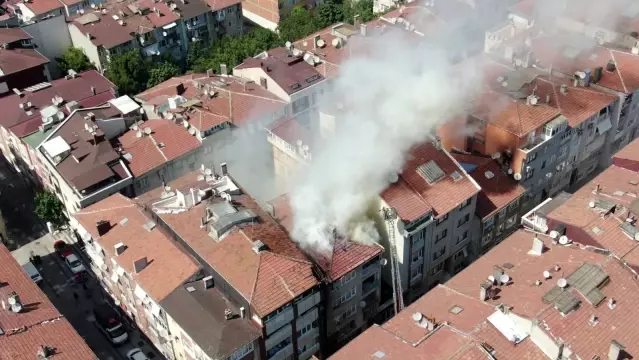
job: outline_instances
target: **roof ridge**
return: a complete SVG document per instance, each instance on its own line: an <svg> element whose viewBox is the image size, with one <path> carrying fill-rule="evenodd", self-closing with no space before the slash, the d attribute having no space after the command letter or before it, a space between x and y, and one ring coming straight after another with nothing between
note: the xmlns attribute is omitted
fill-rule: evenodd
<svg viewBox="0 0 639 360"><path fill-rule="evenodd" d="M154 146L157 151L161 154L165 161L165 162L169 161L169 160L162 150L158 145L158 144L154 138L152 134L149 134L149 137L155 146Z"/></svg>
<svg viewBox="0 0 639 360"><path fill-rule="evenodd" d="M257 271L255 273L255 277L251 291L249 295L249 304L253 304L253 299L257 285L260 274L259 268L261 267L262 258L263 257L258 255L259 260L258 261ZM246 238L246 236L242 231L243 236L245 236Z"/></svg>
<svg viewBox="0 0 639 360"><path fill-rule="evenodd" d="M612 50L606 48L610 54L615 64L617 72L617 76L618 76L621 82L622 87L623 85L624 92L628 93L628 90L621 74L621 70L619 66L616 66L617 62Z"/></svg>
<svg viewBox="0 0 639 360"><path fill-rule="evenodd" d="M270 270L274 272L277 278L278 279L279 279L281 284L286 291L294 298L295 297L295 293L289 288L288 284L284 278L284 277L280 275L281 274L277 272L274 267L269 264L268 262L264 262L264 266L269 268ZM262 265L262 256L260 256L260 267L259 265L260 269ZM274 255L273 253L269 252L270 254ZM266 254L263 255L266 256ZM258 273L259 275L259 270Z"/></svg>
<svg viewBox="0 0 639 360"><path fill-rule="evenodd" d="M275 102L279 102L283 104L286 104L286 102L280 99L274 99L247 93L234 91L235 90L226 89L230 94L243 95L260 99L273 101Z"/></svg>
<svg viewBox="0 0 639 360"><path fill-rule="evenodd" d="M139 205L135 203L128 198L119 193L114 194L114 195L123 199L129 203L126 205L115 206L113 207L90 211L80 211L75 213L74 215L86 215L98 213L115 210L117 209L134 207L139 206Z"/></svg>
<svg viewBox="0 0 639 360"><path fill-rule="evenodd" d="M407 187L411 190L417 195L417 198L430 208L432 210L434 210L434 207L423 197L421 193L418 192L407 180L403 175L403 172L397 175L403 180L399 182L398 181L398 185Z"/></svg>
<svg viewBox="0 0 639 360"><path fill-rule="evenodd" d="M293 261L303 264L313 265L313 263L309 261L296 258L295 258L291 256L278 253L272 251L268 251L270 254Z"/></svg>

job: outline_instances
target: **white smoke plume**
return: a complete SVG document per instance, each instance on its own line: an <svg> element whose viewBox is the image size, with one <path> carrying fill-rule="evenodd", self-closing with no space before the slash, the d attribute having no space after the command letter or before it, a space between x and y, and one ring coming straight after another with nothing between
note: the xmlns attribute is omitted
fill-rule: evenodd
<svg viewBox="0 0 639 360"><path fill-rule="evenodd" d="M332 101L346 104L347 111L337 118L335 136L325 144L319 154L315 154L312 163L291 195L291 204L295 218L293 237L304 249L322 252L331 251L333 230L356 241L373 242L378 236L371 220L365 217L371 203L389 184L388 178L401 170L411 147L429 140L429 135L434 126L465 109L467 95L480 83L473 65L462 64L450 65L446 50L432 43L416 43L413 38L407 39L406 34L386 33L366 43L367 50L343 63L330 97Z"/></svg>

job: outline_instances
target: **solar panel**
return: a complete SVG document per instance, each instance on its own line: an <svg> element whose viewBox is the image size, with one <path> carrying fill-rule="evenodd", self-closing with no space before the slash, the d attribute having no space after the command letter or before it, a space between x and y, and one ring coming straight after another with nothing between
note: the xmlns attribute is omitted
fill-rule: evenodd
<svg viewBox="0 0 639 360"><path fill-rule="evenodd" d="M438 180L445 176L445 174L442 170L433 159L425 164L419 166L416 170L419 175L429 184L433 184Z"/></svg>

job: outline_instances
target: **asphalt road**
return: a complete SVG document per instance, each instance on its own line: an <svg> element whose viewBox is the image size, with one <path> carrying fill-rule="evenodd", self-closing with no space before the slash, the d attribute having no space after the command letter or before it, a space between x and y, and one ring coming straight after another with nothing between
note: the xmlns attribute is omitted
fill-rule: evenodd
<svg viewBox="0 0 639 360"><path fill-rule="evenodd" d="M35 214L35 204L34 200L36 191L33 189L33 185L14 169L0 152L0 209L4 218L8 231L8 248L12 250L29 243L43 236L47 231L46 224L41 221Z"/></svg>

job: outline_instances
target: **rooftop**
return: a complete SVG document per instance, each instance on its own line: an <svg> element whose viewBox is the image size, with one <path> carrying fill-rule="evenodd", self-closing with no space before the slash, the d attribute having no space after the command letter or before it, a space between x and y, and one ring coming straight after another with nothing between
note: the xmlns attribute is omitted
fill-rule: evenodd
<svg viewBox="0 0 639 360"><path fill-rule="evenodd" d="M101 186L113 183L131 176L121 160L118 153L107 138L113 129L109 129L109 134L102 130L103 120L111 120L114 127L119 120L121 128L125 126L121 114L113 109L111 104L97 108L77 109L49 135L48 139L40 147L65 180L81 194L89 194Z"/></svg>
<svg viewBox="0 0 639 360"><path fill-rule="evenodd" d="M572 245L565 246L552 243L548 237L540 237L534 247L542 252L531 251L535 234L519 230L443 285L439 285L380 327L372 327L334 355L332 359L376 358L394 359L409 357L419 359L485 359L490 352L495 359L540 359L554 358L558 351L558 344L565 343L563 355L570 359L607 358L613 341L625 346L626 359L638 353L639 335L631 330L639 315L633 308L639 297L637 280L632 272L614 257ZM506 274L507 280L505 285L494 284L487 277L503 278L499 274ZM479 284L486 290L487 298L482 302ZM557 283L565 285L563 293ZM542 273L548 270L548 278Z"/></svg>
<svg viewBox="0 0 639 360"><path fill-rule="evenodd" d="M480 190L478 186L445 150L439 150L429 142L413 148L402 172L398 177L398 181L390 185L381 195L385 202L390 206L396 209L399 216L402 220L410 222L418 219L432 210L435 217L443 216L468 199L477 194Z"/></svg>
<svg viewBox="0 0 639 360"><path fill-rule="evenodd" d="M32 39L32 36L20 28L0 28L0 44L11 44L18 41Z"/></svg>
<svg viewBox="0 0 639 360"><path fill-rule="evenodd" d="M149 204L152 197L163 199L147 205L193 251L225 279L251 306L258 315L263 317L317 285L318 281L313 272L313 265L295 245L282 228L266 213L258 205L256 201L246 194L227 176L208 176L207 171L201 172L197 171L184 176L168 185L175 191L161 196L157 191L143 197L140 201ZM212 195L213 188L219 195Z"/></svg>
<svg viewBox="0 0 639 360"><path fill-rule="evenodd" d="M196 137L188 133L187 128L170 120L162 119L157 120L150 120L139 126L137 130L133 129L120 136L117 141L121 147L130 170L134 177L139 177L167 163L186 155L200 147L201 143Z"/></svg>
<svg viewBox="0 0 639 360"><path fill-rule="evenodd" d="M613 160L614 164L620 167L628 168L630 170L639 171L639 167L635 164L639 162L639 139L635 139L623 148L613 155Z"/></svg>
<svg viewBox="0 0 639 360"><path fill-rule="evenodd" d="M0 43L10 44L5 48L0 48L0 76L4 76L40 66L49 63L48 59L35 49L30 47L23 47L18 41L30 39L32 38L22 30L18 31L11 29L0 28ZM17 45L12 45L12 43Z"/></svg>
<svg viewBox="0 0 639 360"><path fill-rule="evenodd" d="M618 167L613 165L604 171L590 182L577 191L561 205L546 215L551 231L561 224L566 226L566 236L572 241L577 243L611 251L615 255L625 260L639 269L639 259L632 256L628 259L624 258L639 246L635 238L635 220L639 214L639 210L637 198L638 190L639 177L637 172Z"/></svg>
<svg viewBox="0 0 639 360"><path fill-rule="evenodd" d="M333 245L333 250L329 257L322 255L309 254L324 271L326 275L331 281L335 281L354 270L361 265L375 258L381 254L384 249L378 243L368 245L362 244L345 239L336 239ZM270 202L273 207L273 217L291 233L294 223L294 216L287 195L283 195Z"/></svg>
<svg viewBox="0 0 639 360"><path fill-rule="evenodd" d="M9 306L8 298L11 293L15 292L23 306L22 312L18 313L4 310L0 311L0 346L2 359L23 360L31 360L35 358L43 345L56 349L56 353L52 358L64 360L87 359L97 359L96 356L67 320L60 314L47 297L24 271L20 265L16 262L6 247L0 244L0 285L0 296L5 304Z"/></svg>
<svg viewBox="0 0 639 360"><path fill-rule="evenodd" d="M110 257L115 259L120 267L124 268L129 274L135 274L135 278L138 284L157 302L161 301L178 288L199 270L199 266L157 227L149 228L148 224L153 222L144 213L142 208L132 200L120 194L115 194L74 214L74 216L82 226ZM107 221L109 225L107 233L99 235L96 224L101 221ZM148 265L136 274L134 262L146 257ZM126 249L118 255L115 252L115 245L122 243Z"/></svg>
<svg viewBox="0 0 639 360"><path fill-rule="evenodd" d="M12 0L7 2L8 7L12 9L18 9L17 4L22 4L31 11L37 16L45 14L51 11L56 9L60 9L64 7L60 1L56 0L32 0L28 2L24 2L19 0Z"/></svg>
<svg viewBox="0 0 639 360"><path fill-rule="evenodd" d="M158 110L168 111L168 98L180 95L186 100L185 116L190 123L202 131L229 120L234 126L241 126L260 116L266 116L278 111L284 106L285 102L257 84L232 76L208 76L204 74L192 74L172 78L136 96L142 103L154 105ZM189 102L194 103L188 106Z"/></svg>
<svg viewBox="0 0 639 360"><path fill-rule="evenodd" d="M482 219L489 217L504 208L512 202L520 198L527 190L504 171L497 162L489 158L484 160L485 161L468 173L477 182L481 189L477 198L476 214ZM452 155L461 164L464 160L468 161L468 156L464 156L459 159L457 154Z"/></svg>
<svg viewBox="0 0 639 360"><path fill-rule="evenodd" d="M246 344L251 342L260 337L261 333L253 324L251 320L237 316L240 312L232 302L228 300L214 287L206 289L204 284L198 283L181 285L162 300L160 305L180 326L207 355L212 358L227 358L237 349ZM225 312L229 308L236 316L230 320L226 320Z"/></svg>
<svg viewBox="0 0 639 360"><path fill-rule="evenodd" d="M73 78L69 79L62 78L48 83L43 83L41 87L33 87L21 90L21 95L13 94L0 98L0 106L3 110L3 115L0 119L0 126L12 132L19 137L23 137L35 133L42 124L42 117L40 111L52 104L52 99L56 97L62 99L59 109L66 115L71 114L66 105L74 101L81 106L91 107L101 105L114 98L115 86L97 71L91 70L79 74ZM31 103L31 107L26 110L18 105Z"/></svg>
<svg viewBox="0 0 639 360"><path fill-rule="evenodd" d="M284 48L277 48L269 50L255 57L245 59L243 63L238 66L234 69L260 68L289 95L295 93L320 82L325 78L315 70L315 65L319 64L320 59L311 55L304 55L301 53L293 56L293 50L288 50ZM308 60L304 60L305 56Z"/></svg>

